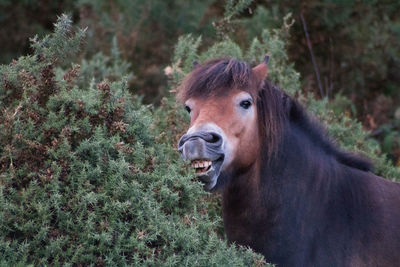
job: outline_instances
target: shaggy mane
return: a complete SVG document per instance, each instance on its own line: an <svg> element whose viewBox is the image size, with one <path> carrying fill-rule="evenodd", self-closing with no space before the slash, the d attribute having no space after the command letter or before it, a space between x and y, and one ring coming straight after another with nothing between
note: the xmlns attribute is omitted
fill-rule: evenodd
<svg viewBox="0 0 400 267"><path fill-rule="evenodd" d="M178 100L183 103L188 99L192 97L205 98L227 94L230 90L237 89L249 92L257 102L257 110L260 136L263 140L262 151L268 159L273 158L277 151L284 132L282 131L289 130L288 123L294 123L307 134L311 140L327 153L334 156L339 163L365 171L370 171L373 165L367 160L354 154L343 151L328 137L324 129L318 121L311 118L300 104L267 80L259 82L253 73L251 68L246 62L242 62L231 58L225 58L211 60L204 63L196 65L194 69L182 82L178 89Z"/></svg>

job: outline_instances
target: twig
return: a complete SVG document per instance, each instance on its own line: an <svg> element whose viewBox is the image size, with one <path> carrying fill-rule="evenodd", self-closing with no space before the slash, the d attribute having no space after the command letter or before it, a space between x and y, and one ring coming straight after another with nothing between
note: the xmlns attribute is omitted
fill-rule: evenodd
<svg viewBox="0 0 400 267"><path fill-rule="evenodd" d="M384 132L385 131L381 128L379 128L375 130L370 132L370 134L366 137L369 138L378 136ZM387 130L392 130L396 128L394 125L390 125L386 126Z"/></svg>
<svg viewBox="0 0 400 267"><path fill-rule="evenodd" d="M21 104L16 107L18 108L16 108L14 113L11 118L14 119L14 118L17 114L20 109L21 109L22 105Z"/></svg>
<svg viewBox="0 0 400 267"><path fill-rule="evenodd" d="M320 78L320 75L318 69L317 63L316 63L313 51L310 40L308 32L306 23L302 12L300 15L305 33L306 38L308 47L311 55L312 61L316 75L319 88L322 99L323 98L325 97L324 94Z"/></svg>
<svg viewBox="0 0 400 267"><path fill-rule="evenodd" d="M333 58L334 60L333 49L333 44L331 36L329 39L330 47L330 55L329 72L329 88L327 89L329 93L331 93L333 89L333 85L334 69L333 65L334 63Z"/></svg>
<svg viewBox="0 0 400 267"><path fill-rule="evenodd" d="M329 98L329 90L328 79L325 75L324 77L325 87L325 96L328 100Z"/></svg>

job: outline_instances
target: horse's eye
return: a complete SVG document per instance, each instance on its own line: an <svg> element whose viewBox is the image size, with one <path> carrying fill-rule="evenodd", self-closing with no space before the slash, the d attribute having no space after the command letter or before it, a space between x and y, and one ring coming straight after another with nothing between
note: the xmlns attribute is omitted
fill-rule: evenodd
<svg viewBox="0 0 400 267"><path fill-rule="evenodd" d="M251 105L252 103L248 100L244 100L240 102L240 106L245 109L248 109Z"/></svg>
<svg viewBox="0 0 400 267"><path fill-rule="evenodd" d="M186 111L189 113L191 112L191 110L189 106L185 106Z"/></svg>

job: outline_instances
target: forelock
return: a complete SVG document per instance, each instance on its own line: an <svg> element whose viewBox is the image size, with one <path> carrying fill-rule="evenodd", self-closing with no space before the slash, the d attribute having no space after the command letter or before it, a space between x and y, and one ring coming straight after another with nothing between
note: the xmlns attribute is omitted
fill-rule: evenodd
<svg viewBox="0 0 400 267"><path fill-rule="evenodd" d="M194 97L200 97L205 98L211 96L217 96L226 94L233 89L237 89L246 91L250 91L255 88L253 82L254 78L249 64L232 58L224 58L222 59L211 60L201 64L196 65L194 70L184 79L178 89L178 99L183 102L189 98Z"/></svg>

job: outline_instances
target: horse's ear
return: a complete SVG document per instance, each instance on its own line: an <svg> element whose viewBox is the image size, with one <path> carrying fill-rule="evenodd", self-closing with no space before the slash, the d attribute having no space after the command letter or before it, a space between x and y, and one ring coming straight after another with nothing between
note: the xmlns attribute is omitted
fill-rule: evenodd
<svg viewBox="0 0 400 267"><path fill-rule="evenodd" d="M264 58L263 62L258 65L254 67L253 68L252 70L255 75L258 79L259 81L263 81L267 76L268 72L268 68L269 54L266 54Z"/></svg>

